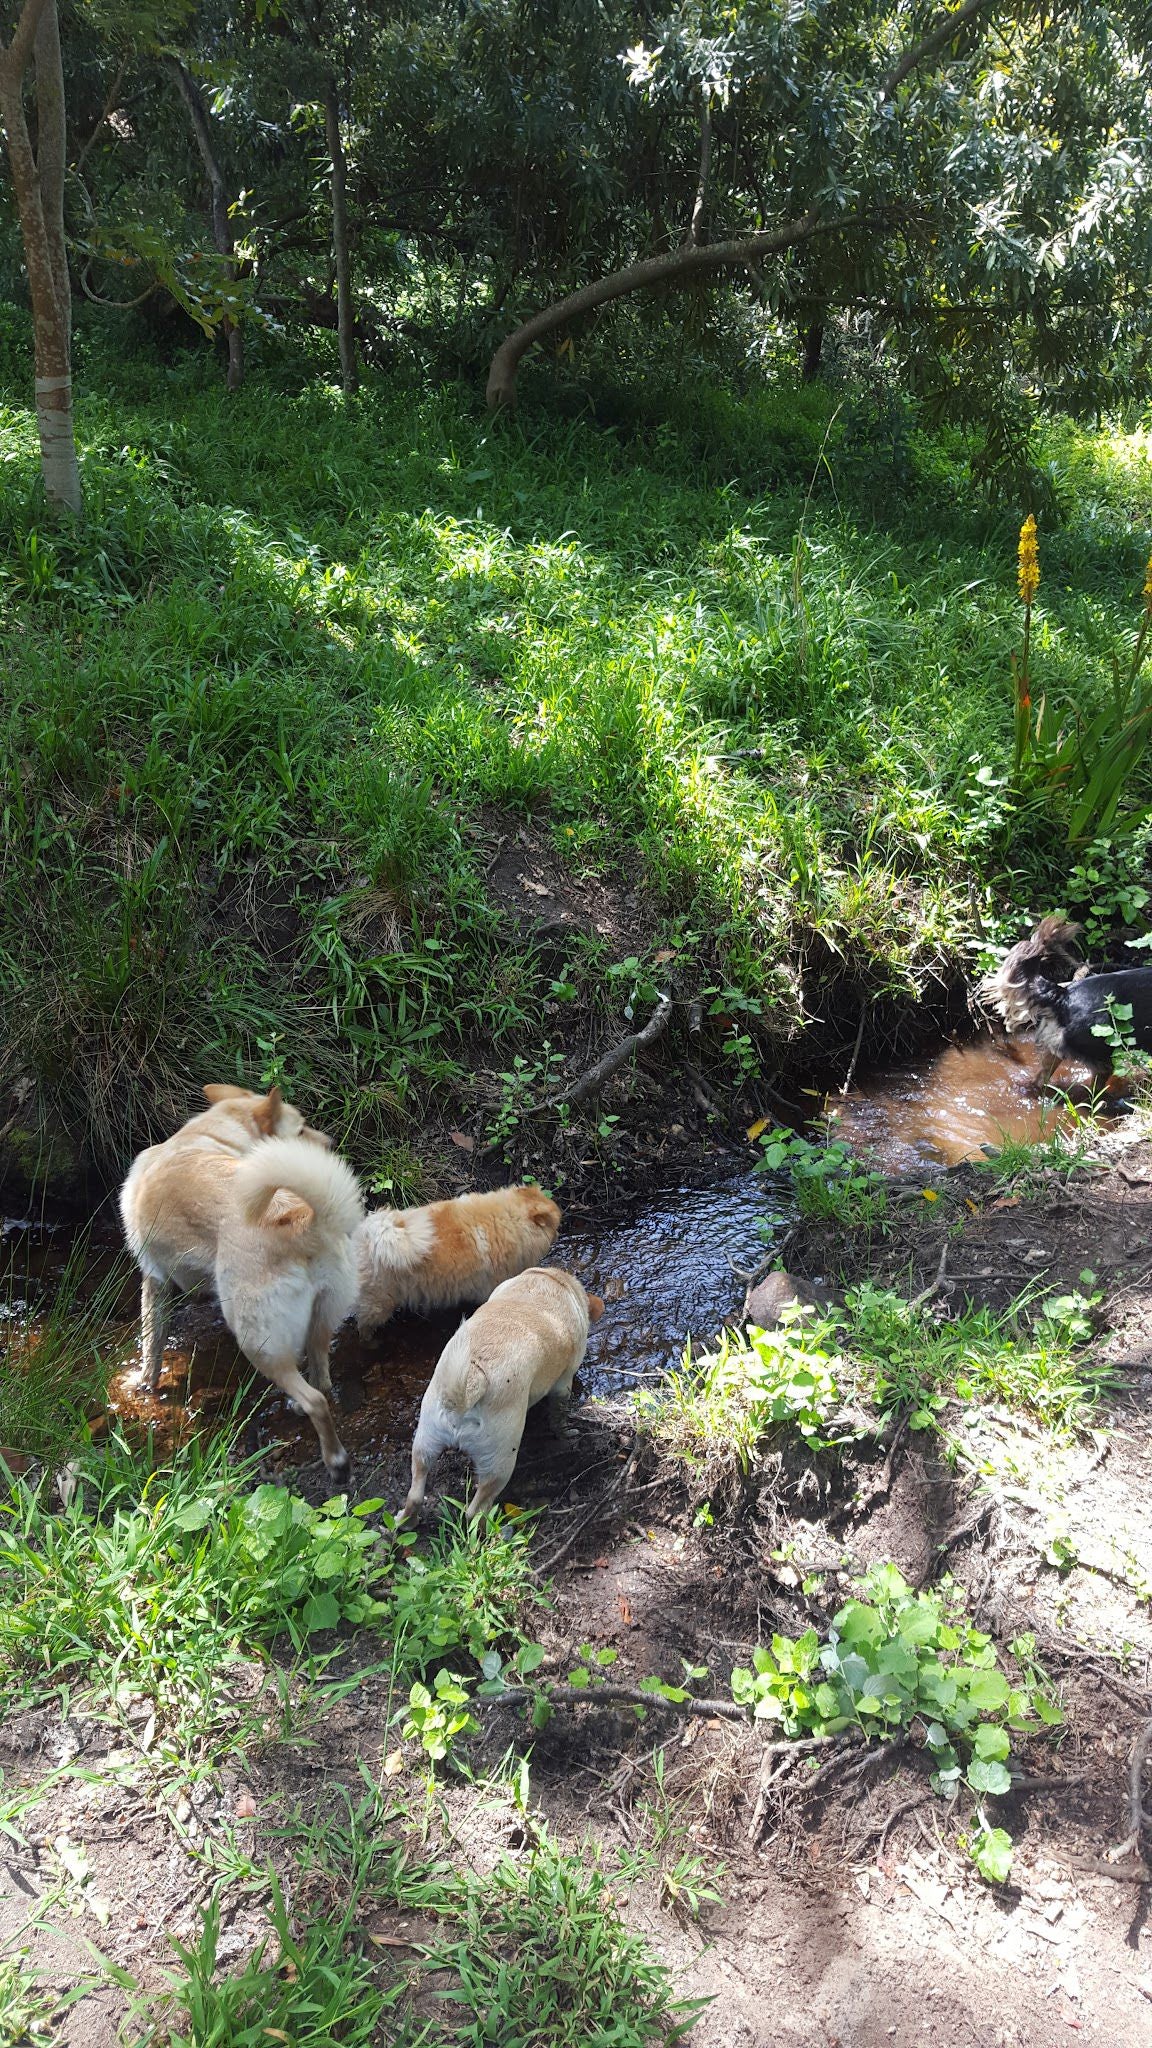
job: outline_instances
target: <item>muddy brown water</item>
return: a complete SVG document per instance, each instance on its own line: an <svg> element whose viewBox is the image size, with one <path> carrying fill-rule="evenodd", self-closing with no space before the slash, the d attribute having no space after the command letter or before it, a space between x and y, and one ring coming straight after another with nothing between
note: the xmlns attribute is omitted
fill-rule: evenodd
<svg viewBox="0 0 1152 2048"><path fill-rule="evenodd" d="M749 1166L706 1188L672 1187L626 1207L578 1217L565 1226L556 1257L606 1300L606 1314L593 1331L577 1388L586 1397L617 1398L629 1388L659 1379L679 1362L687 1342L704 1345L741 1306L744 1283L733 1268L750 1267L766 1248L760 1224L767 1208L779 1211L781 1191L753 1170L754 1146L749 1145ZM982 1037L860 1081L847 1097L830 1096L824 1106L833 1130L890 1174L928 1176L1012 1140L1051 1135L1060 1114L1035 1096L1035 1051ZM151 1434L161 1452L243 1403L248 1441L291 1463L315 1458L312 1430L248 1375L212 1302L196 1297L177 1306L158 1399L139 1394L136 1281L111 1226L96 1229L89 1238L81 1296L124 1268L108 1327L109 1344L124 1360L110 1379L109 1417L135 1439ZM421 1394L457 1316L398 1316L367 1345L346 1325L333 1350L333 1377L341 1407L340 1430L359 1464L385 1460L410 1439ZM74 1254L70 1230L10 1217L1 1225L7 1262L7 1301L0 1301L0 1340L14 1366Z"/></svg>

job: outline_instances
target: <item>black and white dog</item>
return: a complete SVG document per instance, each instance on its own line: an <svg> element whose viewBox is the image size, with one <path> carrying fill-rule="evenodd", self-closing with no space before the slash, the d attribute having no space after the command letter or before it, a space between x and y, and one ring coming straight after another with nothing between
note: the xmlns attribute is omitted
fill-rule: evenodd
<svg viewBox="0 0 1152 2048"><path fill-rule="evenodd" d="M1081 927L1054 915L1042 919L1031 936L1009 951L1000 967L983 981L982 990L1003 1015L1009 1034L1031 1032L1046 1056L1036 1084L1046 1088L1059 1064L1071 1058L1082 1062L1103 1079L1112 1074L1116 1051L1107 1031L1113 1020L1112 1004L1131 1008L1131 1019L1122 1022L1136 1048L1152 1052L1152 966L1092 974L1079 961L1073 945Z"/></svg>

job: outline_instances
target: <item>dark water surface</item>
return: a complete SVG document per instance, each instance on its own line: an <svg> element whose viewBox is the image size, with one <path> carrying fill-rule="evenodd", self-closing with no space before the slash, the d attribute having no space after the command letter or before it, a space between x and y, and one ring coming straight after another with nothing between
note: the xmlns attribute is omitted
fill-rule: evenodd
<svg viewBox="0 0 1152 2048"><path fill-rule="evenodd" d="M765 1248L758 1220L780 1195L752 1170L757 1148L749 1143L747 1167L704 1189L670 1188L621 1209L578 1217L561 1234L555 1258L606 1300L606 1314L593 1331L577 1391L608 1397L665 1373L680 1360L687 1339L704 1344L741 1305L744 1284L732 1267L750 1268ZM1035 1051L985 1038L946 1047L900 1070L865 1079L846 1097L831 1096L826 1105L833 1129L889 1173L929 1175L1012 1139L1045 1137L1057 1127L1057 1112L1034 1094ZM84 1262L80 1296L124 1272L108 1331L109 1346L125 1360L110 1383L109 1416L137 1437L152 1431L162 1450L229 1411L249 1377L212 1302L197 1298L177 1305L159 1398L141 1396L134 1384L138 1370L137 1283L112 1225L93 1234ZM340 1430L357 1459L383 1456L410 1437L420 1396L458 1315L398 1316L366 1346L349 1324L336 1341L332 1375L342 1403ZM70 1232L10 1217L1 1225L8 1264L7 1301L0 1300L0 1339L15 1367L74 1258ZM313 1432L260 1384L252 1393L250 1433L256 1442L282 1444L288 1459L315 1457Z"/></svg>

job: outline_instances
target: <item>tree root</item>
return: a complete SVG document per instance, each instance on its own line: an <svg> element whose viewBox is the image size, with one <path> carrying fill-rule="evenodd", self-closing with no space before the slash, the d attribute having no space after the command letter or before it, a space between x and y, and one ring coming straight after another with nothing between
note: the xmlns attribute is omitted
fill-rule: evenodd
<svg viewBox="0 0 1152 2048"><path fill-rule="evenodd" d="M667 1028L672 1014L672 998L662 993L648 1021L640 1031L628 1034L607 1051L599 1060L562 1093L549 1101L548 1108L564 1106L575 1107L600 1094L609 1080L631 1056L645 1049L663 1035Z"/></svg>

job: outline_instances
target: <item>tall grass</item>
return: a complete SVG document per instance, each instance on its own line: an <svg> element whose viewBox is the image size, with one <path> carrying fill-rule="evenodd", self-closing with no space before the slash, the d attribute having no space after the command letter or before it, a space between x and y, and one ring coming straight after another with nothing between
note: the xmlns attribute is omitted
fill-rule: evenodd
<svg viewBox="0 0 1152 2048"><path fill-rule="evenodd" d="M2 1084L35 1087L15 1139L54 1165L114 1168L144 1135L172 1124L200 1079L282 1075L369 1165L470 1066L540 1036L555 969L496 914L475 830L491 813L528 818L575 870L640 872L653 951L672 942L686 991L719 980L758 1002L771 1041L795 1038L836 979L907 1001L955 966L971 933L971 887L995 923L988 865L1004 861L1003 817L975 763L1000 771L1012 745L1004 679L1016 629L1011 551L985 514L956 503L962 469L942 443L910 443L899 483L880 442L835 448L809 488L834 401L698 405L695 422L617 434L552 416L497 432L464 390L375 381L353 406L287 358L230 402L202 373L110 358L82 335L87 522L72 534L46 529L38 502L22 362L13 359L0 416L12 433L0 483L0 644L9 680L0 714ZM1063 438L1070 522L1050 543L1041 640L1069 686L1091 699L1147 546L1129 504L1149 465L1142 446ZM1021 892L1062 893L1066 878L1035 845L1018 853ZM583 1001L620 1005L592 954L571 964ZM717 466L748 478L717 489ZM876 470L893 494L878 508Z"/></svg>

